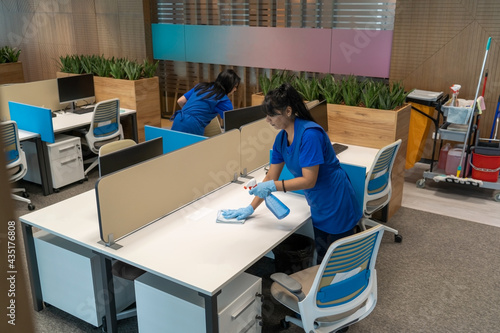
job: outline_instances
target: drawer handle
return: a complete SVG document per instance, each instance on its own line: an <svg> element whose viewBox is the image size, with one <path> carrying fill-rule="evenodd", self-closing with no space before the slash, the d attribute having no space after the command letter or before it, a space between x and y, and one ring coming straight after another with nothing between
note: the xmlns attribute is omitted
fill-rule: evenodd
<svg viewBox="0 0 500 333"><path fill-rule="evenodd" d="M71 146L63 147L62 146L59 150L59 152L61 152L72 149L76 146L72 145Z"/></svg>
<svg viewBox="0 0 500 333"><path fill-rule="evenodd" d="M61 161L61 165L63 165L74 161L78 158L70 158L72 159L68 159L64 161Z"/></svg>
<svg viewBox="0 0 500 333"><path fill-rule="evenodd" d="M231 315L231 319L234 320L242 313L252 304L255 302L255 298L252 298L244 304L239 308L236 311L236 312Z"/></svg>

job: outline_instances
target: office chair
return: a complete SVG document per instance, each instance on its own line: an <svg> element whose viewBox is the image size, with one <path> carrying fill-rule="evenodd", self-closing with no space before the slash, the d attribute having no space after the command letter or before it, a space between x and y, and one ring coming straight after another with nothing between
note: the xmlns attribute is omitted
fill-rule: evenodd
<svg viewBox="0 0 500 333"><path fill-rule="evenodd" d="M21 148L19 139L17 123L14 121L6 121L1 123L1 134L4 146L4 151L6 155L7 166L6 167L10 183L16 182L24 177L27 172L27 162L25 153ZM30 211L35 209L35 206L32 204L30 199L28 199L29 195L24 188L12 188L12 193L11 195L12 199L28 203L28 208ZM22 192L22 196L16 195L17 192Z"/></svg>
<svg viewBox="0 0 500 333"><path fill-rule="evenodd" d="M372 312L377 302L377 277L375 266L378 251L384 231L384 227L380 225L350 236L338 240L331 244L321 264L303 270L290 275L282 273L275 273L270 277L275 281L271 286L271 295L279 302L299 315L298 317L286 316L281 323L286 329L292 323L303 328L307 333L345 332L350 325L364 318Z"/></svg>
<svg viewBox="0 0 500 333"><path fill-rule="evenodd" d="M120 116L120 104L118 98L102 101L95 105L91 122L90 127L85 136L85 140L83 140L82 145L86 145L92 153L98 155L100 147L108 143L119 140L123 140L123 130L119 120ZM85 176L98 164L98 156L96 156L91 158L84 160L84 164L92 163L84 172Z"/></svg>
<svg viewBox="0 0 500 333"><path fill-rule="evenodd" d="M359 224L362 230L366 230L367 225L372 227L380 224L372 219L372 214L377 211L383 208L390 202L392 191L391 179L394 162L402 141L400 138L399 140L380 149L376 156L373 164L367 174L365 184L363 207L363 215L365 218L360 220ZM395 242L402 243L402 237L397 230L386 226L384 226L385 230L395 234Z"/></svg>
<svg viewBox="0 0 500 333"><path fill-rule="evenodd" d="M211 137L222 133L222 131L218 117L216 117L212 119L212 120L205 128L204 132L204 136L209 137Z"/></svg>

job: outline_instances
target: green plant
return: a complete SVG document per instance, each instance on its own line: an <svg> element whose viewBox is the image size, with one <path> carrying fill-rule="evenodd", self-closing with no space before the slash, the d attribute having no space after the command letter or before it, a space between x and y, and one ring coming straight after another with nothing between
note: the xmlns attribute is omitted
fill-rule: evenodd
<svg viewBox="0 0 500 333"><path fill-rule="evenodd" d="M159 63L157 62L150 63L146 58L143 63L143 75L146 79L147 78L155 77L158 66Z"/></svg>
<svg viewBox="0 0 500 333"><path fill-rule="evenodd" d="M378 102L378 98L380 86L380 84L375 82L370 79L368 79L363 82L363 86L361 90L361 101L364 105L365 107L370 108L377 108Z"/></svg>
<svg viewBox="0 0 500 333"><path fill-rule="evenodd" d="M123 64L123 69L126 75L126 78L130 80L136 80L140 79L143 72L143 65L133 61L126 60Z"/></svg>
<svg viewBox="0 0 500 333"><path fill-rule="evenodd" d="M310 80L303 75L300 76L295 78L293 82L292 82L294 87L301 95L304 100L311 101L319 99L319 87L318 80L313 76Z"/></svg>
<svg viewBox="0 0 500 333"><path fill-rule="evenodd" d="M344 103L349 106L359 106L361 99L361 86L358 82L357 78L353 75L343 78L341 82L341 92Z"/></svg>
<svg viewBox="0 0 500 333"><path fill-rule="evenodd" d="M5 46L0 49L0 63L11 63L18 62L21 51L21 50L14 47L14 48L9 46Z"/></svg>
<svg viewBox="0 0 500 333"><path fill-rule="evenodd" d="M117 59L113 62L110 62L110 76L116 79L124 79L126 75L126 73L124 67L125 59L119 58L121 59Z"/></svg>
<svg viewBox="0 0 500 333"><path fill-rule="evenodd" d="M395 108L404 104L409 93L410 94L413 90L413 89L407 92L405 92L404 85L400 82L395 82L392 84L391 91L391 97L394 107Z"/></svg>
<svg viewBox="0 0 500 333"><path fill-rule="evenodd" d="M320 94L326 99L327 103L332 104L340 104L342 100L341 89L340 82L335 80L334 75L329 74L319 80L318 86Z"/></svg>
<svg viewBox="0 0 500 333"><path fill-rule="evenodd" d="M270 90L278 88L282 84L286 82L292 83L295 78L295 74L291 73L286 70L278 71L272 74L270 78L265 75L261 75L259 78L259 83L262 91L265 96Z"/></svg>
<svg viewBox="0 0 500 333"><path fill-rule="evenodd" d="M103 56L100 56L95 58L93 63L92 65L93 71L96 76L105 77L109 77L111 76L110 63L115 61L113 57L111 60L107 59Z"/></svg>
<svg viewBox="0 0 500 333"><path fill-rule="evenodd" d="M94 74L93 67L95 60L94 61L95 56L91 56L84 55L80 56L80 60L81 66L83 73L92 74Z"/></svg>

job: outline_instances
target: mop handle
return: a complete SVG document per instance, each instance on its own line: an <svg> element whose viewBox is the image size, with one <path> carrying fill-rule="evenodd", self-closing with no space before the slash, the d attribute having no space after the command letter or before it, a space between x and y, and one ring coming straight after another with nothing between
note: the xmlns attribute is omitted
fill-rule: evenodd
<svg viewBox="0 0 500 333"><path fill-rule="evenodd" d="M491 42L491 37L489 37L488 40L486 48L485 56L483 62L477 86L475 96L472 103L471 108L470 117L470 121L472 121L473 117L473 113L476 106L478 96L481 83L487 58L487 57ZM469 138L470 132L470 128L471 128L470 124L469 124L465 138L464 144L462 148L461 156L459 164L457 168L457 172L456 176L459 177L461 172L461 167L463 160L465 152L468 136Z"/></svg>

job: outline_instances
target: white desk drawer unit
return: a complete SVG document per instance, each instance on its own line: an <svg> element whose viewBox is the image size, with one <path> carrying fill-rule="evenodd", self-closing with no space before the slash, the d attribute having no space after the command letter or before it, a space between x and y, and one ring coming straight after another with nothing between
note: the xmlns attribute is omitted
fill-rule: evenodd
<svg viewBox="0 0 500 333"><path fill-rule="evenodd" d="M84 172L80 138L61 134L55 135L55 143L46 143L48 152L52 181L52 186L56 189L81 180L85 178ZM28 171L24 179L36 183L41 184L40 173L37 158L37 154L35 144L31 142L23 142L23 149L27 155L28 165Z"/></svg>
<svg viewBox="0 0 500 333"><path fill-rule="evenodd" d="M43 231L39 231L34 235L34 239L42 293L43 301L97 327L102 324L102 319L105 314L103 295L103 287L101 279L101 270L98 256L90 250L56 236ZM135 302L134 282L114 276L116 309L118 313Z"/></svg>
<svg viewBox="0 0 500 333"><path fill-rule="evenodd" d="M206 332L205 320L204 299L195 291L175 284L150 273L146 273L135 280L136 304L139 333L176 332ZM250 332L254 333L261 332L261 278L243 272L240 276L223 288L217 299L218 304L219 332L244 333Z"/></svg>

